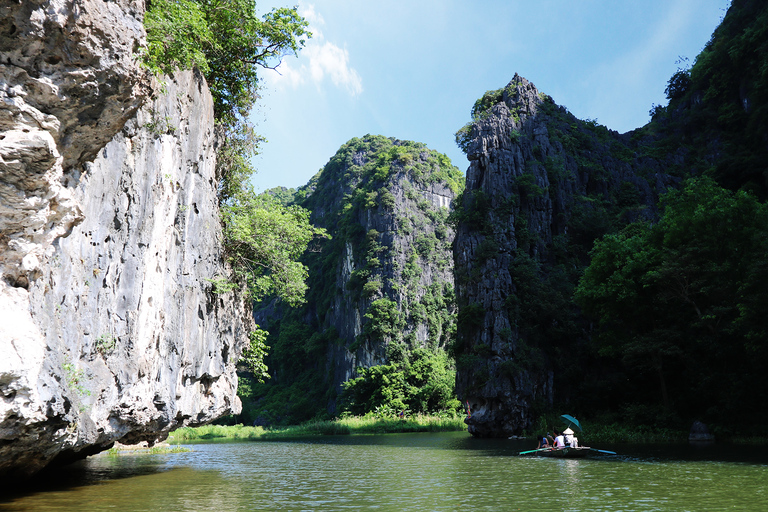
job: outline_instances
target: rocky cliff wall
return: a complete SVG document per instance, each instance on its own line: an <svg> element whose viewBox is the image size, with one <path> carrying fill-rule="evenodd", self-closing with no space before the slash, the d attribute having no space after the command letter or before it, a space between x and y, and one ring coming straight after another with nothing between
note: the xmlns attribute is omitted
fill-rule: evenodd
<svg viewBox="0 0 768 512"><path fill-rule="evenodd" d="M586 338L585 327L571 299L581 269L585 266L594 239L630 221L655 218L658 196L676 179L662 171L683 157L672 150L662 162L648 154L637 134L619 134L588 120L581 122L517 74L505 88L488 92L474 107L475 120L459 133L470 161L465 192L458 210L459 225L454 250L459 317L457 346L457 394L471 405L470 433L479 436L509 436L531 427L535 406L552 403L555 392L567 397L567 389L554 389L557 378L554 368L565 359L576 360Z"/></svg>
<svg viewBox="0 0 768 512"><path fill-rule="evenodd" d="M307 258L309 270L307 306L290 311L265 308L257 312L257 322L273 333L268 344L274 347L268 363L274 372L273 384L288 386L311 373L325 390L329 413L335 413L335 398L343 383L356 376L357 369L405 360L409 352L418 347L434 350L446 348L455 327L451 249L454 233L447 220L453 200L461 189L463 177L447 158L419 143L378 136L367 135L347 142L311 181L297 193L297 203L311 211L311 222L327 229L332 238L319 244ZM307 328L302 336L289 337L288 331L299 324ZM314 334L323 341L304 341Z"/></svg>
<svg viewBox="0 0 768 512"><path fill-rule="evenodd" d="M320 313L323 326L335 329L343 343L329 346L328 363L333 375L332 387L340 391L342 383L356 376L357 368L390 363L400 353L417 347L446 348L455 313L453 299L449 298L446 310L433 313L445 315L440 319L428 319L423 301L426 297L453 295L453 278L450 260L450 248L454 234L452 229L444 229L439 238L436 234L444 224L455 194L444 182L425 186L413 182L407 172L397 172L384 187L395 199L391 209L378 205L363 211L357 220L368 237L364 245L347 239L341 259L336 269L336 286L330 308ZM372 306L383 307L391 303L382 301L391 301L397 316L384 321L373 313ZM371 251L371 246L382 247L378 254ZM429 216L442 217L441 221L432 222ZM372 324L382 327L378 332Z"/></svg>
<svg viewBox="0 0 768 512"><path fill-rule="evenodd" d="M238 409L235 366L250 324L243 322L244 303L234 294L214 296L206 279L224 273L217 204L212 100L203 79L187 71L160 84L149 79L135 61L134 53L143 38L141 2L50 1L3 5L0 125L3 129L0 145L0 271L0 396L0 473L31 474L52 462L69 460L108 448L116 441L131 443L163 439L173 427L206 422Z"/></svg>
<svg viewBox="0 0 768 512"><path fill-rule="evenodd" d="M420 346L445 347L451 322L430 321L417 311L426 294L443 295L445 288L452 294L453 278L450 262L450 248L454 233L446 224L449 208L456 194L445 181L433 178L442 169L448 173L453 169L449 161L438 161L437 154L421 144L369 135L346 143L320 173L316 187L303 203L311 210L313 222L328 229L336 239L324 248L324 257L338 252L329 275L315 276L316 283L323 287L323 304L314 313L316 322L324 329L334 328L342 343L329 346L328 367L333 376L331 386L339 391L342 383L355 376L356 368L388 363L394 350L408 350ZM395 315L382 320L370 308L375 304L380 307L393 306ZM451 315L452 299L445 317ZM455 178L460 176L458 169L453 168ZM372 330L373 322L382 328Z"/></svg>

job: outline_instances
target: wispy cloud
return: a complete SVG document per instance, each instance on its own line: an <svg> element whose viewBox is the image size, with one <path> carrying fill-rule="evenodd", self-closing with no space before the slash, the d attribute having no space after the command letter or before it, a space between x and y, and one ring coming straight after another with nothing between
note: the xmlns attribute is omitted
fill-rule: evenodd
<svg viewBox="0 0 768 512"><path fill-rule="evenodd" d="M278 73L271 73L267 75L270 82L276 87L282 87L286 86L295 88L305 83L310 82L320 89L328 78L337 87L346 89L351 96L356 96L362 93L363 89L362 80L359 74L350 64L348 50L326 40L321 29L325 22L323 18L315 9L313 4L300 6L299 12L309 23L309 30L314 34L299 55L297 64L284 60L277 69Z"/></svg>
<svg viewBox="0 0 768 512"><path fill-rule="evenodd" d="M299 9L299 14L305 18L308 22L310 26L310 29L316 37L322 37L322 33L319 31L319 26L326 24L323 18L320 14L316 12L313 4L308 5L301 5Z"/></svg>

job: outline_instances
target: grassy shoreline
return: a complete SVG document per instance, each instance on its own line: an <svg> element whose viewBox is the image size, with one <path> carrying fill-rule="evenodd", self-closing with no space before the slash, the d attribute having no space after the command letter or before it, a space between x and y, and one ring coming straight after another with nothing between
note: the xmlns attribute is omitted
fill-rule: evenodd
<svg viewBox="0 0 768 512"><path fill-rule="evenodd" d="M329 435L375 434L392 433L427 432L466 431L463 416L427 416L417 415L403 419L368 416L340 418L333 420L319 420L306 422L300 425L265 429L261 427L210 425L199 427L183 427L172 432L169 437L169 441L175 443L183 441L199 441L213 439L270 440Z"/></svg>
<svg viewBox="0 0 768 512"><path fill-rule="evenodd" d="M396 433L467 431L463 416L415 416L403 419L377 417L371 416L341 418L333 420L316 420L293 426L267 428L238 425L227 426L219 425L208 425L200 427L184 427L171 432L168 442L178 444L188 441L195 442L218 439L247 440L275 440L330 435L350 435ZM646 426L633 426L614 423L608 424L595 423L586 426L585 432L577 432L577 436L582 444L671 444L688 442L688 432L679 430ZM762 438L751 438L716 434L717 441L732 444L764 444L768 441ZM529 432L522 437L534 439L535 435Z"/></svg>
<svg viewBox="0 0 768 512"><path fill-rule="evenodd" d="M583 433L577 432L576 435L582 444L598 443L619 444L649 444L682 443L688 443L688 432L665 428L611 424L590 424Z"/></svg>

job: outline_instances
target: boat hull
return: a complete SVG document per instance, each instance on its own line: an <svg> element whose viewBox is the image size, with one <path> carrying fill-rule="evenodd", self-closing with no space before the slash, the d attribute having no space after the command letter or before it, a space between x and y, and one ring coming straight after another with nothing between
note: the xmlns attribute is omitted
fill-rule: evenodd
<svg viewBox="0 0 768 512"><path fill-rule="evenodd" d="M574 448L568 447L563 448L538 451L536 454L543 457L564 458L582 458L588 456L592 450L587 447L578 447Z"/></svg>

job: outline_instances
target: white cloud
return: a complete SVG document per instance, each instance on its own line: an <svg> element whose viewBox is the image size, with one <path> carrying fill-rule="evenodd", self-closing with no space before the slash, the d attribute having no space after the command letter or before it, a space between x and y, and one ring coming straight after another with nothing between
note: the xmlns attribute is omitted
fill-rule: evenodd
<svg viewBox="0 0 768 512"><path fill-rule="evenodd" d="M316 12L313 4L301 5L299 12L309 23L309 30L313 33L313 37L307 43L303 50L299 51L298 65L283 61L277 69L278 73L271 73L267 75L270 82L276 87L288 86L295 88L307 82L314 83L317 88L321 89L327 78L337 87L346 89L352 97L361 94L363 90L362 80L358 72L349 64L349 53L346 49L326 40L319 28L325 23L321 15Z"/></svg>
<svg viewBox="0 0 768 512"><path fill-rule="evenodd" d="M300 5L299 14L306 19L309 23L309 28L312 33L317 37L322 37L322 34L319 29L319 26L326 24L323 18L320 14L316 12L313 3L308 5Z"/></svg>
<svg viewBox="0 0 768 512"><path fill-rule="evenodd" d="M310 76L315 83L320 84L327 75L337 87L345 87L352 96L360 94L363 90L361 78L355 69L349 66L349 54L347 50L341 48L330 42L325 42L324 44L308 46L305 51L310 62L309 67Z"/></svg>

